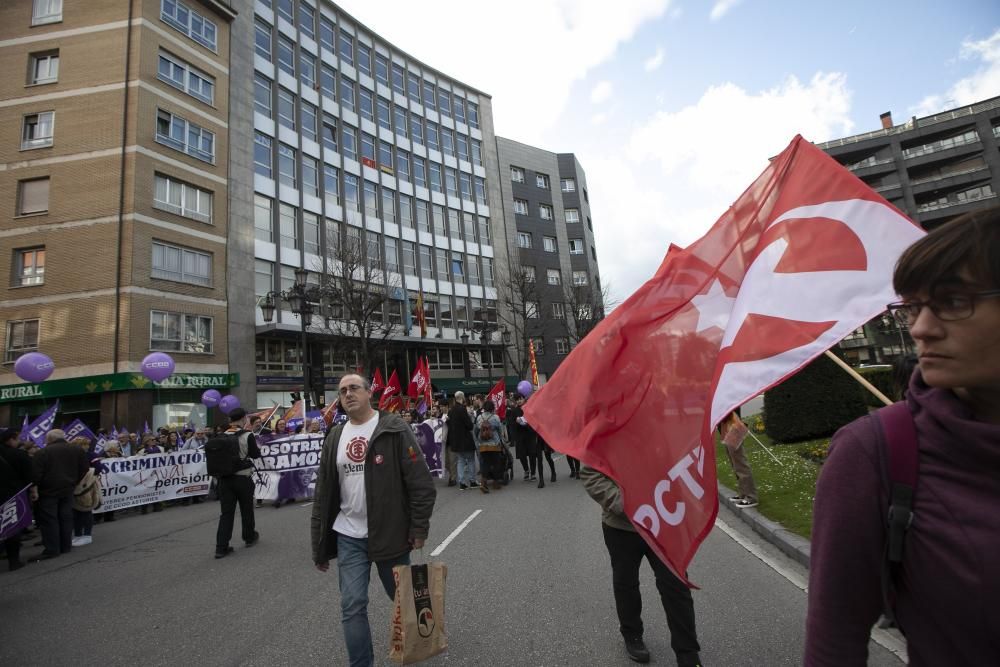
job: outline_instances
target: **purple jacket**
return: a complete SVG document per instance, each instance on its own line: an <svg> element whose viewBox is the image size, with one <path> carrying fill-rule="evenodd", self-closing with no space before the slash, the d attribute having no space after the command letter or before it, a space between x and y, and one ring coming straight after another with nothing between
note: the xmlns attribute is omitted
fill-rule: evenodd
<svg viewBox="0 0 1000 667"><path fill-rule="evenodd" d="M949 390L928 387L917 370L911 381L907 401L918 432L919 476L914 501L914 520L907 535L895 610L901 627L906 634L910 665L996 665L1000 651L1000 426L974 420L971 410ZM882 609L880 576L885 542L885 520L889 499L887 463L871 417L864 417L842 428L833 438L828 459L818 481L814 510L806 643L804 665L866 665L869 634Z"/></svg>

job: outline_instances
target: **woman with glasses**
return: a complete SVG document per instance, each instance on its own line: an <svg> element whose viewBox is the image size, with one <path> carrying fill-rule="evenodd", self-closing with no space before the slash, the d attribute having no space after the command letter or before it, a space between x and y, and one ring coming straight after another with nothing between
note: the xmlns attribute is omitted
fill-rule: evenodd
<svg viewBox="0 0 1000 667"><path fill-rule="evenodd" d="M888 438L913 445L913 439L897 437L913 426L916 434L917 476L899 564L889 565L887 543L890 498L900 497L890 489L886 439L881 425L893 423L886 412L862 418L841 429L834 437L816 489L813 525L805 665L865 665L870 630L884 608L893 613L906 638L910 665L995 665L1000 651L1000 568L995 561L1000 553L1000 314L1000 208L967 214L936 229L905 251L894 270L894 287L902 299L888 308L909 331L917 350L918 364L911 377L900 422L889 426Z"/></svg>

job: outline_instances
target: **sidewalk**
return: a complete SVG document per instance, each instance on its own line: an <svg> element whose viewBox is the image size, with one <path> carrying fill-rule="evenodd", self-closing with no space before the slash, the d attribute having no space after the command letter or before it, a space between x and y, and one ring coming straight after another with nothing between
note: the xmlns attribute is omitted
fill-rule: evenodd
<svg viewBox="0 0 1000 667"><path fill-rule="evenodd" d="M757 533L788 556L808 569L810 557L810 541L786 529L780 524L765 517L755 508L737 510L727 500L737 493L719 482L718 486L720 513L724 511L738 518L750 526Z"/></svg>

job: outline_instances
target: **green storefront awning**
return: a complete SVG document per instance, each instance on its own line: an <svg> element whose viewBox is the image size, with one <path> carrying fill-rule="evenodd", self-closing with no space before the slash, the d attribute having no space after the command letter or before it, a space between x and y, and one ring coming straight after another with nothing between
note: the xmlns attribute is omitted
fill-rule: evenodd
<svg viewBox="0 0 1000 667"><path fill-rule="evenodd" d="M500 377L496 377L491 380L484 378L446 378L440 379L432 377L431 381L434 391L445 391L449 396L460 390L467 394L486 394L499 381ZM505 381L507 392L515 391L518 380L517 376L507 376Z"/></svg>
<svg viewBox="0 0 1000 667"><path fill-rule="evenodd" d="M239 385L239 373L203 374L176 373L161 382L153 382L140 373L120 373L88 376L45 381L40 383L26 383L0 386L0 403L34 399L50 399L71 396L130 390L231 388Z"/></svg>

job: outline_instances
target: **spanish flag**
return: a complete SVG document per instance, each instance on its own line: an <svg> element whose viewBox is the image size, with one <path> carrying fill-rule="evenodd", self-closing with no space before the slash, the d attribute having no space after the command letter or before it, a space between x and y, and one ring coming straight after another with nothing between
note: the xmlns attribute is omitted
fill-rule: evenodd
<svg viewBox="0 0 1000 667"><path fill-rule="evenodd" d="M539 382L537 364L533 340L529 340L529 356L531 376L531 382L536 388L539 386Z"/></svg>
<svg viewBox="0 0 1000 667"><path fill-rule="evenodd" d="M421 338L425 338L427 334L427 327L426 316L425 314L422 290L420 290L417 297L414 315L415 315L419 326Z"/></svg>

